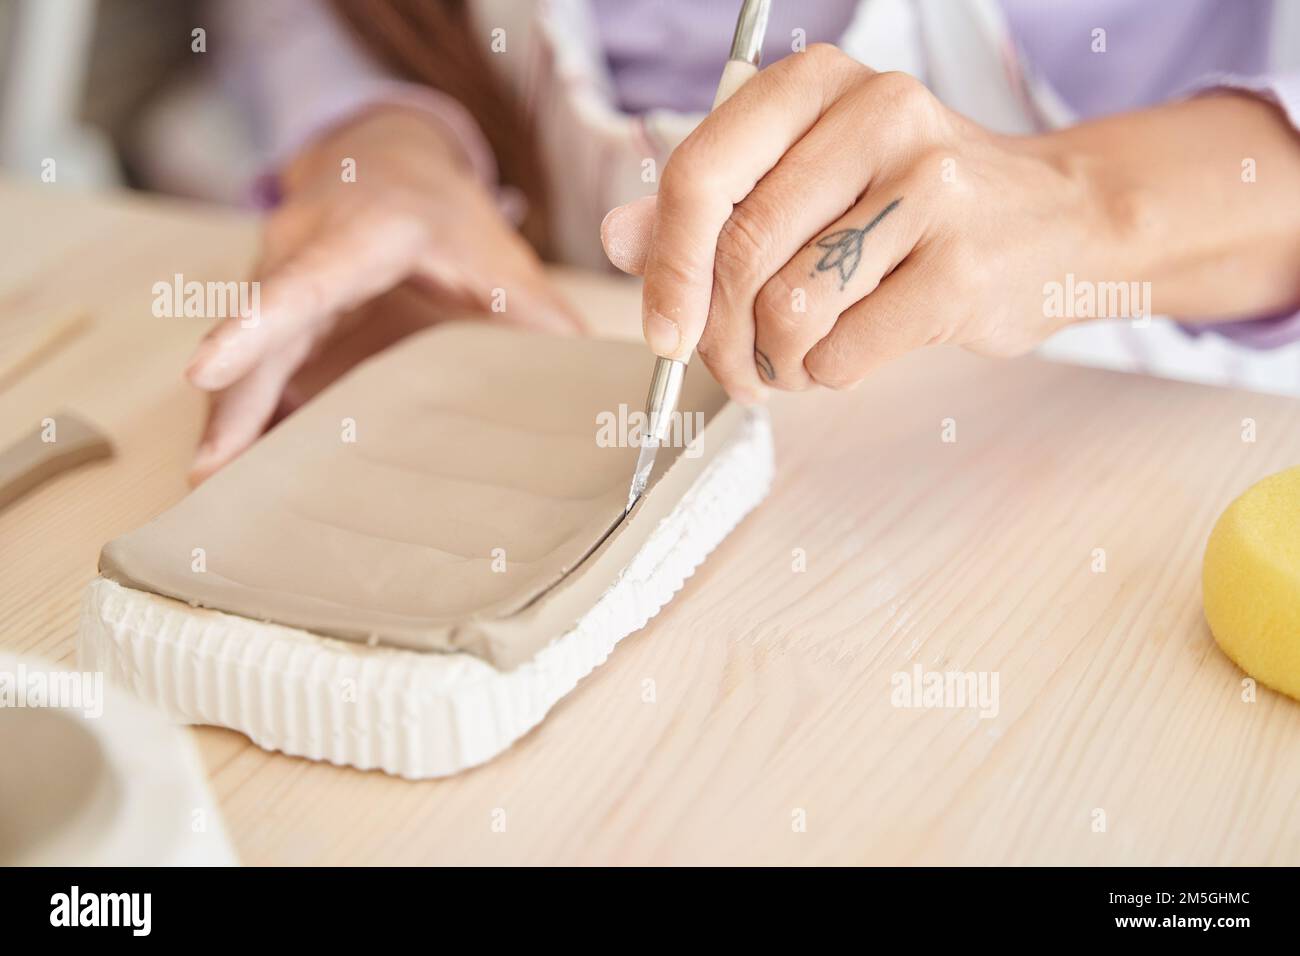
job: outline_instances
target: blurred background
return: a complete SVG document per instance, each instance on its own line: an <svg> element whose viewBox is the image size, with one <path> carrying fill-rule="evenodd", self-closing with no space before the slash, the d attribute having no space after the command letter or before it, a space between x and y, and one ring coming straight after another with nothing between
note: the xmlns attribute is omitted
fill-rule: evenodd
<svg viewBox="0 0 1300 956"><path fill-rule="evenodd" d="M130 187L226 202L243 202L260 158L251 146L247 122L223 95L215 56L194 55L194 30L203 28L202 45L211 54L205 20L214 14L213 7L199 0L0 0L0 164L8 175L39 179L43 157L58 156L58 183L90 189Z"/></svg>

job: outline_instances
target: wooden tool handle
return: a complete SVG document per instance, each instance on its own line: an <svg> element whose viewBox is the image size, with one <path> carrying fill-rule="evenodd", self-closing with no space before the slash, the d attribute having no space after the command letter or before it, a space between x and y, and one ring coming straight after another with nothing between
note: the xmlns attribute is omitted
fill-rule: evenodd
<svg viewBox="0 0 1300 956"><path fill-rule="evenodd" d="M50 478L83 463L112 455L112 447L108 439L93 426L70 413L60 412L10 446L0 451L0 509L4 507Z"/></svg>

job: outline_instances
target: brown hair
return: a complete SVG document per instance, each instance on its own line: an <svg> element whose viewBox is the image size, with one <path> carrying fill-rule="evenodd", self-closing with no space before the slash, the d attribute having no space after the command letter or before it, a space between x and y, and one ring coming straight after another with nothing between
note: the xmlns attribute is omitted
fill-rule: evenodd
<svg viewBox="0 0 1300 956"><path fill-rule="evenodd" d="M544 172L532 125L518 102L487 60L484 38L478 37L465 0L332 0L337 14L369 51L401 77L427 85L454 98L467 109L483 133L495 155L502 184L517 188L528 200L528 212L520 231L543 255L546 249L547 195Z"/></svg>

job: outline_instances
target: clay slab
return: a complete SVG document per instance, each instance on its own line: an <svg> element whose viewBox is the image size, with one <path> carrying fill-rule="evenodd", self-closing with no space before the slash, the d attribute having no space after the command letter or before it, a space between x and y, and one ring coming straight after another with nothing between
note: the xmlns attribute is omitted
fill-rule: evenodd
<svg viewBox="0 0 1300 956"><path fill-rule="evenodd" d="M694 448L662 448L648 491L626 519L622 512L637 448L597 443L600 423L640 409L653 360L643 345L586 339L564 339L476 322L458 322L422 332L358 367L264 437L240 458L148 525L108 543L100 557L101 574L121 584L210 608L349 640L429 651L464 651L506 670L521 664L574 624L617 580L623 568L744 419L702 367L693 367L686 380L681 410L706 422Z"/></svg>

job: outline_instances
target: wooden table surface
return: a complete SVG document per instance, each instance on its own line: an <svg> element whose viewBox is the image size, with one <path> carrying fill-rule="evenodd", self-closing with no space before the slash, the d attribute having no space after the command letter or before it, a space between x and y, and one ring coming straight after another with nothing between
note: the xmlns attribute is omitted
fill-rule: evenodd
<svg viewBox="0 0 1300 956"><path fill-rule="evenodd" d="M675 601L562 702L539 728L494 762L450 780L410 782L262 751L228 729L193 729L227 827L245 863L1300 863L1300 704L1260 687L1253 702L1202 621L1199 574L1203 543L1219 511L1255 480L1300 461L1300 401L1024 360L997 363L955 350L930 350L893 365L853 392L779 396L772 404L779 467L772 495L711 557ZM92 316L89 328L0 394L0 439L6 443L61 408L95 420L118 443L117 459L63 476L0 512L0 645L74 666L78 604L102 544L178 500L204 406L179 373L205 321L152 317L152 285L161 279L239 279L253 258L257 227L242 215L122 197L107 200L0 182L0 333L11 343L80 308ZM916 667L998 680L995 717L966 707L895 707L896 676ZM636 285L568 273L558 277L606 333L636 334ZM1243 419L1254 420L1255 441L1243 441Z"/></svg>

